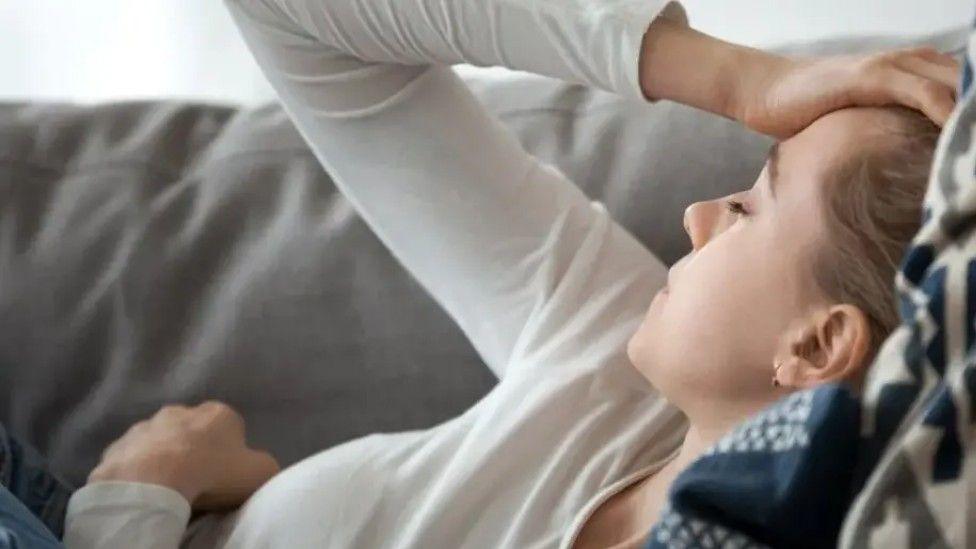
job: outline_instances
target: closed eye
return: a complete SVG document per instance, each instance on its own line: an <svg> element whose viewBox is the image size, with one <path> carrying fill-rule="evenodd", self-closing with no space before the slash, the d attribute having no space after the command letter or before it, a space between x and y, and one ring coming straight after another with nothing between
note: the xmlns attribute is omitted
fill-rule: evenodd
<svg viewBox="0 0 976 549"><path fill-rule="evenodd" d="M749 215L749 213L741 201L733 200L728 200L726 204L728 211L736 215L747 216Z"/></svg>

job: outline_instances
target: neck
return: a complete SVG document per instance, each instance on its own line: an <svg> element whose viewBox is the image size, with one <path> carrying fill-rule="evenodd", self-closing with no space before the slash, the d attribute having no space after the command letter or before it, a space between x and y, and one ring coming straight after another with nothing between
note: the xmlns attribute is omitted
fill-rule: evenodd
<svg viewBox="0 0 976 549"><path fill-rule="evenodd" d="M667 485L670 486L671 481L724 435L729 431L727 427L705 427L698 424L692 423L689 428L677 455L662 468L654 477L661 476L668 479Z"/></svg>
<svg viewBox="0 0 976 549"><path fill-rule="evenodd" d="M666 499L666 493L677 476L723 436L727 433L732 425L709 425L692 422L677 455L656 473L651 475L642 481L637 490L634 523L639 525L645 531L649 531L651 526L656 523Z"/></svg>

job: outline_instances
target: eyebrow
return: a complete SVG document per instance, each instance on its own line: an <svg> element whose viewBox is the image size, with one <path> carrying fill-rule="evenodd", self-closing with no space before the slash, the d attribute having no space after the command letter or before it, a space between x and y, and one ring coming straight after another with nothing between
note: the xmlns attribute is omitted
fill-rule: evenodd
<svg viewBox="0 0 976 549"><path fill-rule="evenodd" d="M776 184L778 183L779 173L779 168L778 164L779 160L779 142L776 142L770 147L767 160L768 166L768 182L771 195L775 201L776 196Z"/></svg>

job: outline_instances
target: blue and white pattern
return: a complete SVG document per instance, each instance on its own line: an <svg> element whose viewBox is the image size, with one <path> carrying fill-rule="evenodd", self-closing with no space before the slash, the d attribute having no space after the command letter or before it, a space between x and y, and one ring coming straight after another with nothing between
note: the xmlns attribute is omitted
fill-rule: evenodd
<svg viewBox="0 0 976 549"><path fill-rule="evenodd" d="M793 394L738 428L687 469L672 485L668 507L650 534L647 548L738 547L976 547L976 96L970 87L976 55L976 32L970 38L956 112L943 131L925 200L924 222L903 262L897 283L902 324L886 341L873 365L863 395L855 395L837 384Z"/></svg>
<svg viewBox="0 0 976 549"><path fill-rule="evenodd" d="M702 547L721 549L763 549L767 547L757 543L742 534L717 524L694 518L688 518L667 506L662 513L660 520L660 527L654 530L655 542L673 549L688 549Z"/></svg>
<svg viewBox="0 0 976 549"><path fill-rule="evenodd" d="M806 427L813 406L813 394L809 392L799 392L786 397L778 404L752 417L731 432L706 451L704 455L766 451L781 452L809 446L809 433Z"/></svg>

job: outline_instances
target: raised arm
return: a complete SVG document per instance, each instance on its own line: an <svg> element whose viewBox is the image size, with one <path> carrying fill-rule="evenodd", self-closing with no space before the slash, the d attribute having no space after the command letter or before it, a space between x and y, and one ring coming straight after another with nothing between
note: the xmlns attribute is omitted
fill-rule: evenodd
<svg viewBox="0 0 976 549"><path fill-rule="evenodd" d="M248 45L302 134L340 189L379 238L461 327L488 366L501 378L508 372L511 354L526 326L558 303L579 303L626 278L642 278L649 296L663 280L664 266L560 173L527 154L509 132L487 112L447 64L465 61L482 65L503 65L596 86L643 100L639 79L639 54L648 25L666 5L664 0L562 0L554 3L531 0L227 0L227 5ZM669 14L682 22L680 9L671 6Z"/></svg>

